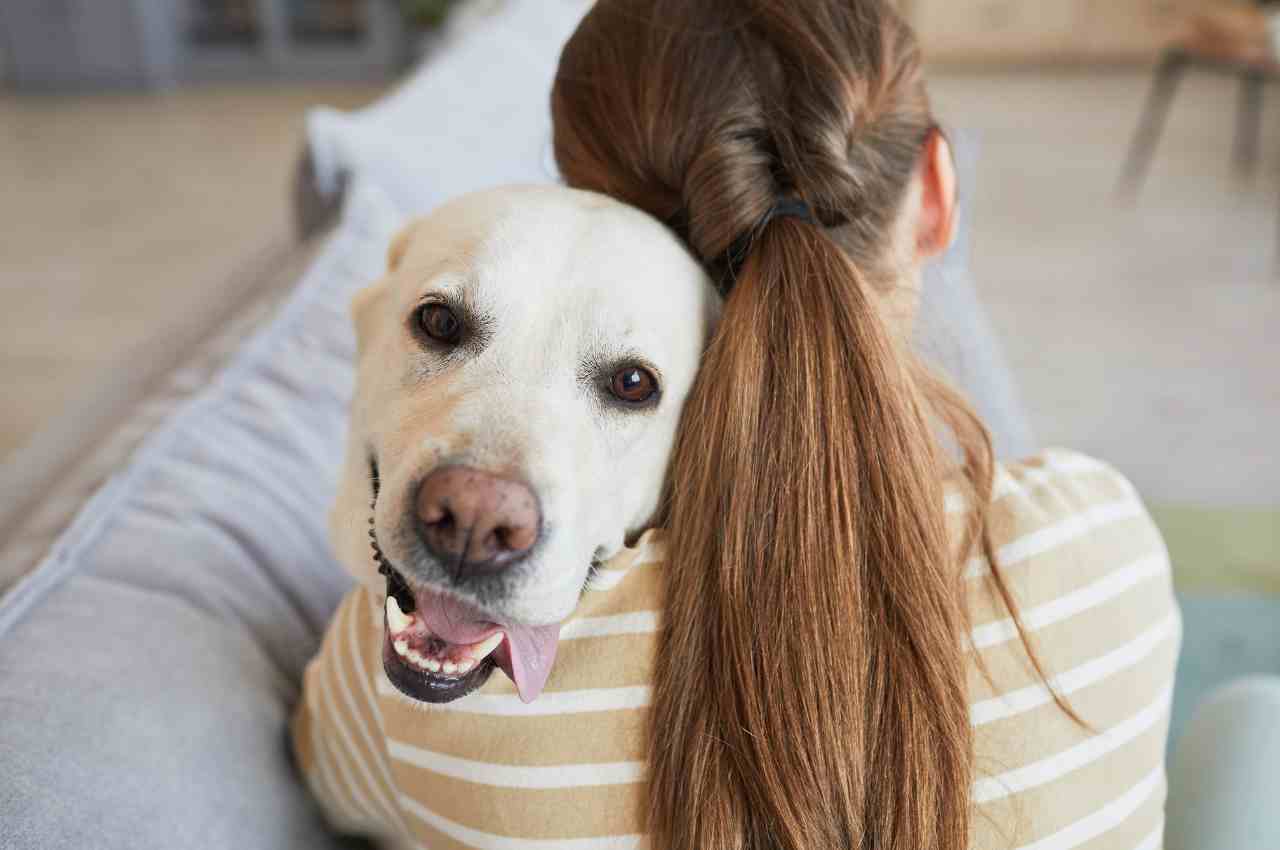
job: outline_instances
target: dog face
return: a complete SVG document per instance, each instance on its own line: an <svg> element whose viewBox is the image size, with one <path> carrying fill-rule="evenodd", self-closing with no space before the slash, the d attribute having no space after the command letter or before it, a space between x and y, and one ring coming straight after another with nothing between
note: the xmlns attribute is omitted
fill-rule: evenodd
<svg viewBox="0 0 1280 850"><path fill-rule="evenodd" d="M718 313L718 298L701 267L669 231L647 215L602 196L558 187L519 187L486 191L455 200L407 228L392 244L387 275L355 298L352 309L358 340L357 380L344 478L330 523L336 551L352 574L364 582L388 585L385 663L390 680L411 697L433 702L455 699L481 685L496 665L509 673L526 702L536 697L549 672L560 622L571 615L594 564L608 558L648 525L657 507L682 405Z"/></svg>

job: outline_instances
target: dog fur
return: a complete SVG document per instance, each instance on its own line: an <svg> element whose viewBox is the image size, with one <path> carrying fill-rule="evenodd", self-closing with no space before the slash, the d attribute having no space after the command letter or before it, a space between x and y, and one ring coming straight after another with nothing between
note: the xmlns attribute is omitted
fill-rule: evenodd
<svg viewBox="0 0 1280 850"><path fill-rule="evenodd" d="M571 614L593 564L608 558L649 524L659 504L668 457L683 405L719 311L719 299L703 269L666 227L645 214L601 195L558 187L503 187L465 196L408 225L390 246L387 275L357 295L352 304L358 351L357 378L344 472L330 522L333 547L348 570L360 581L380 586L369 544L372 463L381 484L372 521L382 550L402 575L490 612L495 621L541 625L560 622ZM425 475L445 464L462 464L526 483L540 503L544 526L538 544L516 567L487 583L457 584L423 546L412 528L413 498ZM450 351L435 349L414 333L414 318L422 303L445 302L462 317L469 337ZM655 406L630 409L607 394L609 377L622 364L643 364L659 377L661 394Z"/></svg>

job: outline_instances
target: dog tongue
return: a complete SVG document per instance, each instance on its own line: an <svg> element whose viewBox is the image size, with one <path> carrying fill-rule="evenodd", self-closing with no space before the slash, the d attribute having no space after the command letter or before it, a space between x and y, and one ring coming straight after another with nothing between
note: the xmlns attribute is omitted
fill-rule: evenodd
<svg viewBox="0 0 1280 850"><path fill-rule="evenodd" d="M556 655L561 624L540 626L510 625L496 623L474 606L451 597L421 589L415 595L417 612L432 633L448 643L463 646L479 643L500 630L507 638L494 653L494 660L515 684L523 703L532 703L544 688Z"/></svg>

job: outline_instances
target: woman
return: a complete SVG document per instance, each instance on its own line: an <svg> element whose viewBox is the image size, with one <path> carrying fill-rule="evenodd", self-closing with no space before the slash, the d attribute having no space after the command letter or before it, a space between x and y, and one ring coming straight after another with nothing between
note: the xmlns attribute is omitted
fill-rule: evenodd
<svg viewBox="0 0 1280 850"><path fill-rule="evenodd" d="M552 99L557 162L569 185L612 195L669 222L713 273L726 297L723 319L688 404L669 477L664 631L658 641L648 742L647 810L636 812L654 848L771 848L1158 847L1161 839L1164 739L1179 627L1162 543L1126 481L1098 464L1063 452L1007 469L996 468L985 430L966 405L912 360L906 342L923 263L950 242L955 194L950 152L930 113L914 36L888 3L877 0L599 0L564 50ZM956 465L935 434L946 425L964 460Z"/></svg>

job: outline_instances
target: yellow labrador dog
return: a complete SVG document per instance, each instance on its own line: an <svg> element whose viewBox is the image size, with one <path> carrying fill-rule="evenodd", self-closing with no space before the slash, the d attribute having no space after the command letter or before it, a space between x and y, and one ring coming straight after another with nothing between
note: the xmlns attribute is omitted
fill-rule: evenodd
<svg viewBox="0 0 1280 850"><path fill-rule="evenodd" d="M366 587L386 592L384 637L377 660L396 689L416 702L443 703L464 698L498 669L511 678L525 704L538 699L555 659L560 625L573 611L595 565L608 558L652 522L681 409L718 314L719 299L704 271L667 228L638 211L599 195L556 187L510 187L464 196L411 225L393 241L386 275L355 298L352 310L358 335L358 370L345 468L330 528L341 561Z"/></svg>

